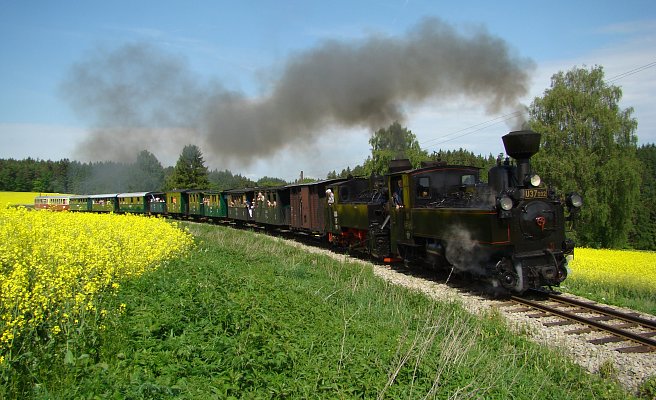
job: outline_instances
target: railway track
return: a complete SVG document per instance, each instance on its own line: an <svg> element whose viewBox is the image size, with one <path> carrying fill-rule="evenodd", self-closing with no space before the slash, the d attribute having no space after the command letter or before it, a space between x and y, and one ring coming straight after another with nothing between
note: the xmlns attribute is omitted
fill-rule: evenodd
<svg viewBox="0 0 656 400"><path fill-rule="evenodd" d="M595 303L582 301L555 294L540 292L541 299L535 300L513 296L506 302L501 304L501 307L521 307L506 310L510 312L522 312L533 318L558 317L558 320L542 322L546 326L584 325L585 327L573 329L565 332L567 334L583 334L593 332L601 332L609 334L600 338L587 340L589 343L596 344L614 343L619 342L626 343L626 346L619 347L614 350L623 353L637 353L656 352L656 321L644 318L636 313L621 312L612 308Z"/></svg>

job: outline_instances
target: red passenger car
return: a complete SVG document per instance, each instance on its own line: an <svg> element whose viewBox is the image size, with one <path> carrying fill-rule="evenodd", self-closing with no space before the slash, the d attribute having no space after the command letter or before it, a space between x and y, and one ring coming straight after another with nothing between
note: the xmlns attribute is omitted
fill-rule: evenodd
<svg viewBox="0 0 656 400"><path fill-rule="evenodd" d="M39 196L35 197L34 208L37 209L46 209L56 211L61 211L69 209L69 204L70 196L64 195L53 195L49 196Z"/></svg>

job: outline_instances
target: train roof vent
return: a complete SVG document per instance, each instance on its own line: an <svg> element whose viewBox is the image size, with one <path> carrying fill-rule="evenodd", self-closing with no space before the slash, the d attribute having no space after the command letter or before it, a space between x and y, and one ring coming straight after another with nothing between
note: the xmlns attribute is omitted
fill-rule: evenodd
<svg viewBox="0 0 656 400"><path fill-rule="evenodd" d="M409 160L410 159L394 159L396 160L391 160L389 166L389 172L392 173L408 170L412 168L412 166Z"/></svg>

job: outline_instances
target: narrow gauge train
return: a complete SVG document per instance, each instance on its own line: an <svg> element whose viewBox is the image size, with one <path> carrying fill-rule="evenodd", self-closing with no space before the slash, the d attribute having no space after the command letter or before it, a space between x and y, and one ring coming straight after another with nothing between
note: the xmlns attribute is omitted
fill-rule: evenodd
<svg viewBox="0 0 656 400"><path fill-rule="evenodd" d="M515 131L503 136L506 153L516 161L514 166L507 157L488 171L488 184L480 181L480 168L430 163L413 170L407 160L395 160L384 177L338 179L280 187L236 189L221 192L209 190L177 190L166 192L150 192L71 196L69 208L73 211L117 212L158 214L181 218L206 219L242 225L249 225L315 235L334 245L370 254L382 260L424 264L459 271L489 282L495 287L511 293L522 293L531 288L559 285L567 277L567 256L573 254L574 243L565 237L565 223L576 216L582 204L581 196L573 192L564 199L541 182L540 178L531 172L530 159L539 149L540 134L530 131Z"/></svg>

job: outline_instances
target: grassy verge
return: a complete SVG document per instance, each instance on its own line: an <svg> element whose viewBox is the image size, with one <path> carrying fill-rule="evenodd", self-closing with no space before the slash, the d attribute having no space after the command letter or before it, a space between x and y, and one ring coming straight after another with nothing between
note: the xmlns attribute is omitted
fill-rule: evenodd
<svg viewBox="0 0 656 400"><path fill-rule="evenodd" d="M105 300L126 305L124 313L108 317L104 329L95 331L96 356L92 357L87 344L73 333L66 345L55 349L47 367L41 366L30 387L20 397L49 398L177 398L194 399L223 398L517 398L578 398L611 399L628 397L616 384L588 374L562 357L508 331L496 314L481 319L471 316L455 304L435 303L418 294L376 278L368 266L338 262L326 256L306 253L273 238L212 226L194 225L189 228L198 238L198 246L189 256L123 284L116 295Z"/></svg>
<svg viewBox="0 0 656 400"><path fill-rule="evenodd" d="M583 279L569 278L562 287L562 291L581 296L601 303L614 305L644 312L652 315L656 315L656 297L654 297L654 291L620 283L608 282L601 284L597 282Z"/></svg>

